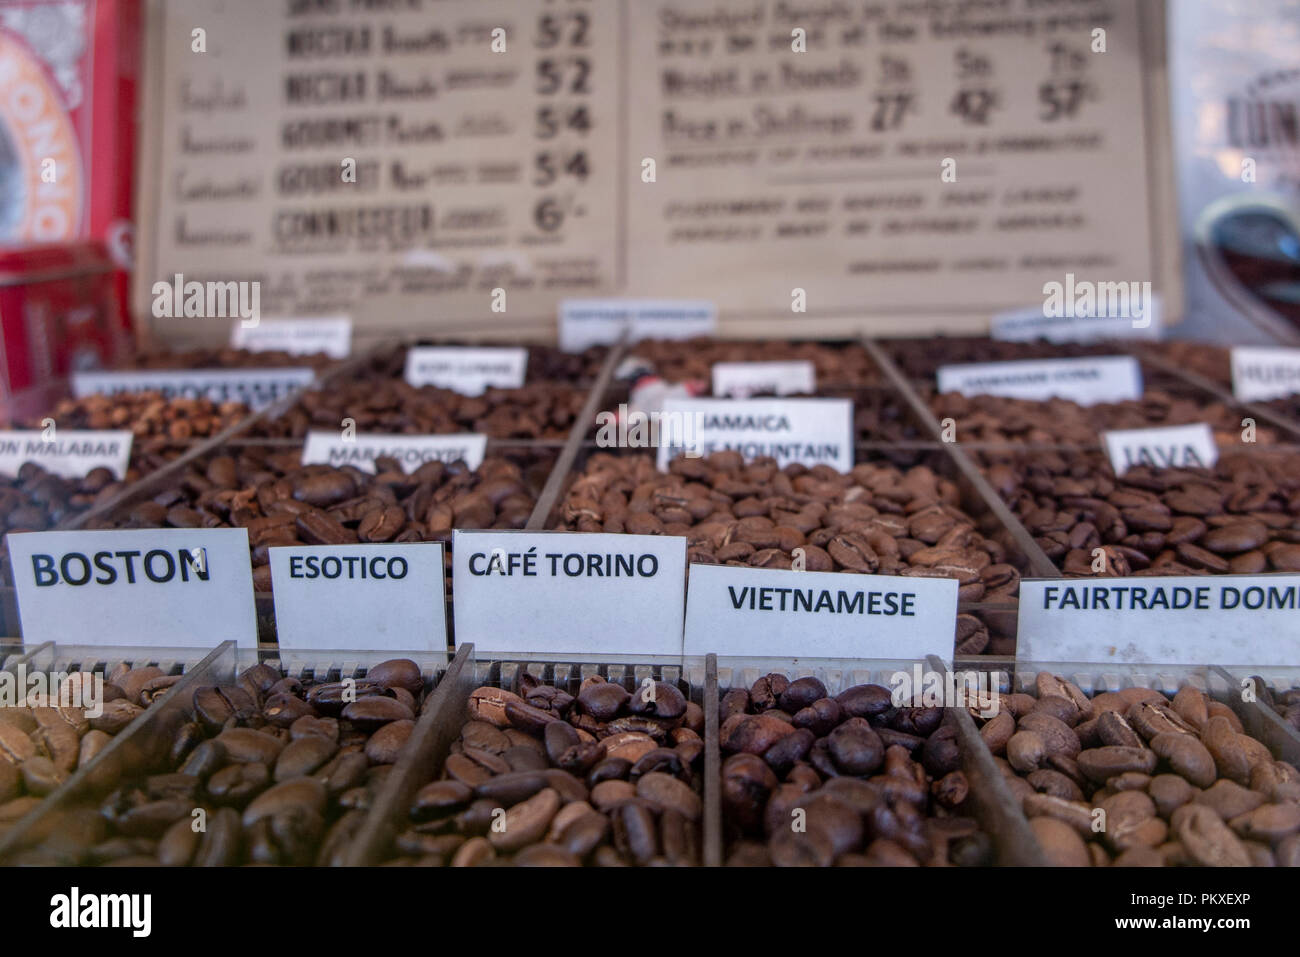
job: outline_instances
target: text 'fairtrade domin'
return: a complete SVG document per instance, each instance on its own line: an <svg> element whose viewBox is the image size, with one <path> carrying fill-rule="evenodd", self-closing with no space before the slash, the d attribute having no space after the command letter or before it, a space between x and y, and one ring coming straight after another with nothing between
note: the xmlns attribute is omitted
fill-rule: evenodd
<svg viewBox="0 0 1300 957"><path fill-rule="evenodd" d="M658 469L666 470L670 461L681 453L702 457L723 450L739 452L747 461L764 456L774 458L780 468L793 463L807 466L826 465L845 473L854 465L853 403L846 399L669 399L665 401L659 428Z"/></svg>
<svg viewBox="0 0 1300 957"><path fill-rule="evenodd" d="M842 574L695 564L690 569L683 654L800 656L834 658L892 658L920 660L931 653L950 658L954 646L959 583L954 579Z"/></svg>
<svg viewBox="0 0 1300 957"><path fill-rule="evenodd" d="M456 531L453 538L453 594L456 642L474 642L480 651L496 652L681 654L686 539L681 537L548 532Z"/></svg>
<svg viewBox="0 0 1300 957"><path fill-rule="evenodd" d="M1102 578L1074 581L1022 580L1016 657L1024 661L1057 661L1177 664L1212 662L1227 665L1261 665L1294 660L1300 628L1300 575L1272 575L1176 576L1136 580L1128 578Z"/></svg>
<svg viewBox="0 0 1300 957"><path fill-rule="evenodd" d="M256 645L256 626L247 533L243 528L48 532L12 534L7 537L25 643L53 641L129 646L182 647L215 644L230 638L250 647Z"/></svg>

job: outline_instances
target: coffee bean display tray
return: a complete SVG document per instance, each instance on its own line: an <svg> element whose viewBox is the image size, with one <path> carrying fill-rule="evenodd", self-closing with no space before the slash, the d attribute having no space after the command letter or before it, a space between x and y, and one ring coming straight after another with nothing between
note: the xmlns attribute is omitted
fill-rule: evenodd
<svg viewBox="0 0 1300 957"><path fill-rule="evenodd" d="M275 812L242 802L247 853L264 863L335 864L673 863L792 864L890 865L928 854L917 835L948 848L930 864L1294 863L1300 781L1281 763L1300 761L1295 706L1300 674L1293 666L1250 674L1217 666L1095 666L1047 661L985 671L999 698L991 712L988 695L944 708L937 726L917 710L876 701L905 675L946 673L943 661L780 658L606 659L483 654L464 644L453 657L416 655L422 705L391 765L381 768L322 819L297 805L322 800L321 787L301 785ZM80 671L122 675L125 667L156 667L131 684L166 689L90 760L42 799L21 801L15 820L0 819L0 863L186 863L237 862L215 837L187 842L173 803L202 805L214 827L239 830L239 815L178 792L193 785L168 756L179 734L211 717L211 707L237 705L235 692L212 700L213 687L292 686L354 679L364 696L372 669L395 653L338 651L286 655L237 649L229 641L212 650L89 649L46 644L6 658L5 670ZM777 765L794 782L828 759L845 780L808 800L810 829L777 838L768 852L736 820L753 797L744 777L755 760L779 760L756 740L772 730L763 709L779 707L800 727L814 728L823 706L839 710L843 736L879 734L886 753L864 757L843 739L799 772ZM899 831L903 809L922 767L928 792L945 807L924 832ZM1112 827L1086 835L1080 824L1094 804L1058 795L1080 786L1066 772L1087 784ZM581 776L531 783L523 779L590 764L603 793L567 794ZM698 723L698 729L655 744L645 729ZM998 732L972 713L982 709L1013 725ZM563 734L543 733L570 707L577 707ZM864 800L861 822L835 820ZM1203 738L1212 761L1178 738ZM494 811L512 837L493 839ZM918 743L917 733L944 738L943 748ZM790 801L794 791L788 783L770 799ZM1056 745L1065 731L1078 736L1073 746ZM616 761L600 744L616 741ZM576 733L590 723L591 744Z"/></svg>
<svg viewBox="0 0 1300 957"><path fill-rule="evenodd" d="M448 656L418 652L410 655L348 651L279 656L236 647L227 641L210 652L84 649L45 645L5 664L8 672L29 661L32 668L111 674L116 662L151 663L181 677L89 762L33 807L0 833L0 863L17 864L181 863L185 862L302 864L340 862L354 830L365 816L365 782L379 783L380 769L391 769L414 722L393 710L409 715L427 699L447 668ZM288 728L297 718L315 712L303 702L302 686L343 690L351 686L357 699L386 705L342 718L354 746L343 762L336 719L310 719L333 727L300 729L298 752L311 752L321 731L334 733L335 762L324 753L290 753L290 746L256 730L257 725ZM416 706L412 710L378 686L378 665L400 673L382 688L404 687ZM176 822L198 818L198 808L213 822L213 833L195 828L188 833ZM321 781L281 767L300 758L310 763ZM267 798L267 814L259 816L256 800L279 786L281 793ZM273 747L275 753L261 759L255 749ZM347 709L327 707L321 698L322 714ZM216 785L222 766L229 781ZM394 740L375 744L381 733Z"/></svg>
<svg viewBox="0 0 1300 957"><path fill-rule="evenodd" d="M1081 556L1091 552L1095 516L1044 521L1040 505L1027 509L1017 469L1006 484L1009 460L1029 470L1052 470L1055 456L1096 474L1100 455L1092 426L1046 410L1026 426L1023 409L1010 419L977 409L962 415L942 415L956 398L933 395L933 371L941 362L1128 353L1140 356L1148 390L1137 418L1158 423L1165 414L1179 422L1199 410L1215 408L1225 458L1259 462L1278 461L1283 474L1300 472L1300 423L1266 406L1234 401L1220 377L1207 376L1202 365L1185 362L1173 345L1101 344L1086 347L999 343L988 339L951 339L822 343L701 341L598 347L573 357L542 346L533 347L528 388L567 389L567 413L546 429L526 425L512 436L509 410L495 420L506 437L489 441L488 455L534 453L542 460L527 529L578 527L579 519L563 515L571 490L595 457L606 453L595 445L596 412L615 408L629 396L628 359L650 359L650 370L667 378L686 376L704 381L711 361L810 358L818 368L818 395L852 398L856 404L856 460L904 472L919 467L958 488L960 506L981 534L1006 553L988 557L990 566L1010 565L1016 576L1050 578L1082 573ZM59 522L59 528L105 527L143 502L168 497L190 470L218 455L293 453L301 430L285 418L304 397L290 397L185 448L179 456ZM1112 571L1127 569L1145 574L1220 570L1221 564L1262 563L1262 571L1290 568L1300 530L1269 527L1268 541L1242 553L1237 540L1221 543L1227 550L1205 547L1193 522L1179 521L1176 541L1099 541L1114 552ZM970 641L962 654L983 642L982 653L1005 657L1013 652L1016 603L1000 573L987 581L969 570L953 572L967 585L960 610L983 622L989 638ZM400 384L406 353L413 344L433 344L413 338L384 342L323 372L316 391L327 394L354 383ZM275 640L273 609L264 574L256 587L261 641ZM0 633L17 636L20 630L12 588L0 589ZM791 541L752 550L774 568L789 562ZM1259 440L1251 445L1237 441L1230 428L1247 416L1257 419ZM1267 506L1300 521L1290 488L1278 479L1282 498ZM941 418L955 418L956 442L946 442ZM1133 424L1134 413L1122 410L1103 424ZM620 459L651 455L653 450L614 450ZM732 548L725 560L752 560L743 548ZM1000 436L997 442L983 441L985 425ZM1228 534L1210 525L1211 544ZM1173 555L1163 566L1153 561L1163 550ZM1152 401L1152 389L1167 397ZM7 553L0 561L7 578Z"/></svg>

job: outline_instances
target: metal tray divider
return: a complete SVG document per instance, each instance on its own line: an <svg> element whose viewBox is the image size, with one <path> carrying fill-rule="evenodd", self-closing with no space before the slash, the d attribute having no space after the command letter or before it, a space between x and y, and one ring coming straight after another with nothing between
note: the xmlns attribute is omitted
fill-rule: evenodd
<svg viewBox="0 0 1300 957"><path fill-rule="evenodd" d="M1215 694L1216 699L1222 701L1232 707L1248 733L1269 747L1275 756L1296 766L1300 766L1300 734L1293 727L1286 723L1270 708L1258 700L1246 701L1241 693L1243 682L1233 673L1221 666L1211 666L1211 674L1223 682L1222 694Z"/></svg>
<svg viewBox="0 0 1300 957"><path fill-rule="evenodd" d="M79 769L14 826L0 841L0 862L18 851L55 835L61 814L84 801L92 801L111 790L128 773L157 766L163 758L176 731L187 719L195 688L203 685L234 683L236 662L236 643L228 640L213 649L187 671L160 701L156 702L127 726L87 765ZM141 649L141 654L133 655L134 660L149 657L149 649ZM57 654L58 647L48 649Z"/></svg>
<svg viewBox="0 0 1300 957"><path fill-rule="evenodd" d="M956 728L961 757L961 765L970 785L969 796L975 816L994 843L997 864L1004 866L1046 866L1048 862L1019 803L1012 794L968 711L962 707L946 707L944 722ZM952 674L943 660L931 654L927 660L931 670L947 675Z"/></svg>
<svg viewBox="0 0 1300 957"><path fill-rule="evenodd" d="M475 688L474 644L462 644L424 705L416 724L395 765L380 789L360 828L343 853L342 863L347 866L378 865L407 819L411 802L417 790L434 776L459 733L467 707L468 695Z"/></svg>
<svg viewBox="0 0 1300 957"><path fill-rule="evenodd" d="M945 452L957 470L967 481L988 510L1008 532L1027 561L1027 577L1059 578L1063 575L1037 544L1029 532L1010 510L988 483L979 468L957 443L945 443L941 441L941 426L928 407L891 359L874 339L864 337L861 342L881 372L905 402L914 417L934 439L942 443Z"/></svg>
<svg viewBox="0 0 1300 957"><path fill-rule="evenodd" d="M572 469L580 447L593 426L596 415L610 388L614 373L626 350L626 345L621 342L611 347L572 427L570 433L554 463L525 528L529 531L545 531L548 519L557 502Z"/></svg>
<svg viewBox="0 0 1300 957"><path fill-rule="evenodd" d="M1146 347L1139 345L1137 355L1141 361L1200 390L1231 408L1236 408L1287 432L1293 437L1300 437L1300 422L1263 405L1238 399L1220 384L1196 372L1182 367ZM1267 451L1269 447L1243 446L1243 451Z"/></svg>
<svg viewBox="0 0 1300 957"><path fill-rule="evenodd" d="M704 749L703 802L704 814L702 859L705 867L720 867L723 863L723 842L721 808L721 764L719 722L719 693L716 654L710 653L705 657L703 706L704 714Z"/></svg>

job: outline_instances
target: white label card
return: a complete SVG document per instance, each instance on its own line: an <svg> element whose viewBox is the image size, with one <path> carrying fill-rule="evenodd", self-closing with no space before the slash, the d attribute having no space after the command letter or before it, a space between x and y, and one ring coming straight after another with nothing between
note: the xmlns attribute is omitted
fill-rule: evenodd
<svg viewBox="0 0 1300 957"><path fill-rule="evenodd" d="M715 396L745 398L758 393L779 395L810 394L816 392L816 376L814 363L807 360L796 361L750 362L719 362L712 365L712 391Z"/></svg>
<svg viewBox="0 0 1300 957"><path fill-rule="evenodd" d="M443 550L441 543L273 547L269 549L278 642L281 648L300 650L346 647L362 650L445 650L447 642Z"/></svg>
<svg viewBox="0 0 1300 957"><path fill-rule="evenodd" d="M841 574L694 564L690 565L684 645L684 655L702 654L850 658L911 658L919 660L932 653L949 660L953 652L959 583L954 579Z"/></svg>
<svg viewBox="0 0 1300 957"><path fill-rule="evenodd" d="M850 399L684 399L668 398L659 419L657 468L664 471L675 456L682 453L705 456L720 450L737 450L748 460L762 456L773 456L781 467L794 462L808 466L824 464L846 473L854 464L853 406Z"/></svg>
<svg viewBox="0 0 1300 957"><path fill-rule="evenodd" d="M1060 315L1049 315L1047 309L1040 305L995 314L991 319L990 334L993 339L1008 341L1032 341L1041 338L1053 343L1086 342L1102 339L1126 339L1155 340L1161 337L1162 323L1159 295L1151 294L1149 298L1136 299L1138 306L1128 310L1133 315L1087 314L1073 311Z"/></svg>
<svg viewBox="0 0 1300 957"><path fill-rule="evenodd" d="M613 299L562 300L559 307L559 347L566 351L580 351L590 346L617 342L626 331L633 342L643 339L683 339L713 335L717 327L717 306L707 301Z"/></svg>
<svg viewBox="0 0 1300 957"><path fill-rule="evenodd" d="M1139 399L1142 394L1142 376L1138 361L1134 357L1117 356L1043 360L1028 360L941 366L937 372L937 386L940 393L955 392L970 396L982 394L1039 401L1057 397L1071 400L1083 405Z"/></svg>
<svg viewBox="0 0 1300 957"><path fill-rule="evenodd" d="M243 402L256 411L312 384L316 373L309 367L268 368L252 368L209 370L152 370L73 373L71 385L74 397L81 398L91 395L158 391L166 399L180 398L205 398L217 403L232 401Z"/></svg>
<svg viewBox="0 0 1300 957"><path fill-rule="evenodd" d="M25 643L34 644L49 640L90 645L160 647L210 646L232 638L242 647L256 647L257 631L247 530L235 528L39 532L11 534L7 537Z"/></svg>
<svg viewBox="0 0 1300 957"><path fill-rule="evenodd" d="M1231 350L1232 377L1234 396L1241 401L1263 401L1300 393L1300 350L1276 347L1236 347Z"/></svg>
<svg viewBox="0 0 1300 957"><path fill-rule="evenodd" d="M1135 663L1166 664L1274 665L1296 661L1300 614L1300 575L1228 575L1021 581L1016 659L1026 662Z"/></svg>
<svg viewBox="0 0 1300 957"><path fill-rule="evenodd" d="M680 655L682 646L686 539L682 537L558 532L547 533L455 530L453 539L455 636L458 643L474 642L481 658L484 652L515 652Z"/></svg>
<svg viewBox="0 0 1300 957"><path fill-rule="evenodd" d="M31 462L54 474L67 478L80 479L95 468L106 467L119 479L124 479L131 452L133 435L131 431L61 430L56 426L48 437L41 430L21 431L0 431L0 474L15 476L23 463Z"/></svg>
<svg viewBox="0 0 1300 957"><path fill-rule="evenodd" d="M1203 423L1147 429L1103 431L1101 437L1112 467L1117 476L1122 476L1130 467L1142 465L1158 468L1214 467L1218 459L1218 450L1210 425Z"/></svg>
<svg viewBox="0 0 1300 957"><path fill-rule="evenodd" d="M431 385L452 390L465 395L480 396L488 387L505 388L516 388L524 386L529 350L521 348L414 347L407 351L405 370L405 382L415 387Z"/></svg>
<svg viewBox="0 0 1300 957"><path fill-rule="evenodd" d="M461 460L472 470L481 466L485 454L487 435L475 433L464 433L444 435L364 434L346 436L340 432L312 430L307 433L302 455L302 465L324 464L334 466L350 465L371 474L376 471L375 460L383 456L397 459L408 474L429 461L449 463Z"/></svg>
<svg viewBox="0 0 1300 957"><path fill-rule="evenodd" d="M278 319L263 319L254 325L245 325L243 321L233 322L231 329L231 347L256 352L280 351L295 355L308 355L322 353L336 359L346 359L351 353L352 319L347 316L325 316Z"/></svg>

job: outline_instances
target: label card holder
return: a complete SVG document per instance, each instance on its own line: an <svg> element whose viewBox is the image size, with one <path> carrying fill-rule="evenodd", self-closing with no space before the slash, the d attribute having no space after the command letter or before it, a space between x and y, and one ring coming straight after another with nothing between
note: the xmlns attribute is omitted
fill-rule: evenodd
<svg viewBox="0 0 1300 957"><path fill-rule="evenodd" d="M22 465L29 462L39 465L50 473L71 479L80 479L96 468L108 468L118 480L125 478L133 442L133 433L126 430L61 430L56 427L52 436L48 441L40 430L0 431L0 474L15 476Z"/></svg>
<svg viewBox="0 0 1300 957"><path fill-rule="evenodd" d="M444 651L447 643L444 562L442 543L388 543L335 546L286 546L269 548L278 643L283 650L326 650L342 646L361 650Z"/></svg>
<svg viewBox="0 0 1300 957"><path fill-rule="evenodd" d="M232 324L230 343L232 348L257 352L280 351L295 355L325 354L334 359L346 359L351 353L352 320L348 315L264 319L251 326L237 320Z"/></svg>
<svg viewBox="0 0 1300 957"><path fill-rule="evenodd" d="M690 568L683 653L795 657L923 659L931 653L950 660L953 652L958 598L958 581L945 578L924 578L740 568L731 566L692 564Z"/></svg>
<svg viewBox="0 0 1300 957"><path fill-rule="evenodd" d="M1218 450L1212 430L1208 424L1198 423L1188 425L1146 429L1102 431L1101 438L1112 468L1117 476L1121 476L1129 469L1139 464L1158 468L1184 468L1195 467L1212 468L1218 460Z"/></svg>
<svg viewBox="0 0 1300 957"><path fill-rule="evenodd" d="M487 388L518 388L524 386L529 350L522 348L415 347L407 351L404 374L405 382L414 387L430 385L471 396L481 395Z"/></svg>
<svg viewBox="0 0 1300 957"><path fill-rule="evenodd" d="M844 473L852 469L854 461L853 401L846 399L670 399L665 400L660 422L657 467L663 472L674 457L683 452L705 456L720 450L738 450L747 460L761 456L773 456L781 467L794 462L808 466L824 464Z"/></svg>
<svg viewBox="0 0 1300 957"><path fill-rule="evenodd" d="M1018 617L1017 661L1027 662L1061 661L1100 664L1173 664L1272 665L1295 660L1300 609L1300 574L1240 575L1098 578L1022 581Z"/></svg>
<svg viewBox="0 0 1300 957"><path fill-rule="evenodd" d="M257 630L248 539L246 528L32 532L11 534L7 537L25 643L56 641L91 645L165 647L211 646L232 638L242 647L256 647Z"/></svg>
<svg viewBox="0 0 1300 957"><path fill-rule="evenodd" d="M462 433L446 435L364 434L346 437L341 433L314 430L307 432L301 459L303 465L324 464L334 466L350 465L367 472L375 473L375 460L380 457L397 458L408 474L427 462L441 461L447 464L462 459L471 470L480 467L485 456L487 436L479 433Z"/></svg>
<svg viewBox="0 0 1300 957"><path fill-rule="evenodd" d="M937 388L940 393L955 392L968 396L987 395L1041 401L1053 398L1064 398L1084 405L1140 399L1143 390L1141 369L1137 359L1127 356L1040 360L1026 360L941 366L937 371Z"/></svg>
<svg viewBox="0 0 1300 957"><path fill-rule="evenodd" d="M183 398L205 398L217 403L236 401L245 403L255 412L314 383L316 375L312 368L305 367L175 370L161 370L77 372L71 376L71 386L74 397L81 398L98 394L110 395L157 390L166 399Z"/></svg>
<svg viewBox="0 0 1300 957"><path fill-rule="evenodd" d="M522 652L681 655L686 543L685 537L588 533L455 530L452 543L456 642L473 642L481 652Z"/></svg>

